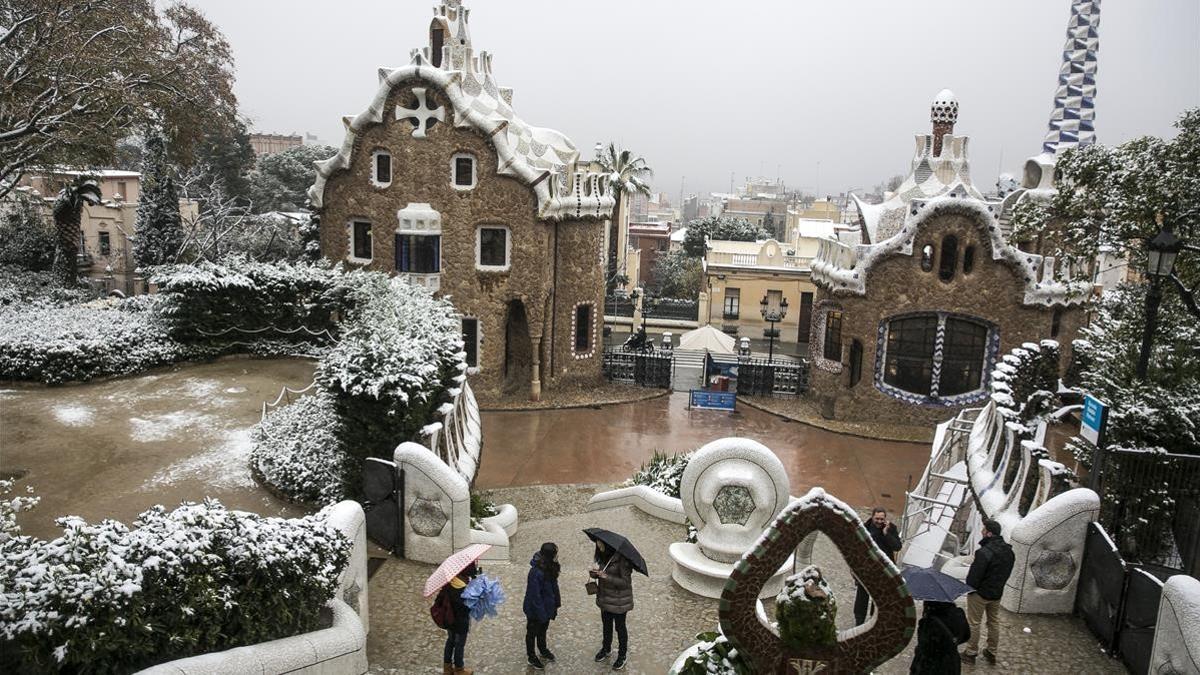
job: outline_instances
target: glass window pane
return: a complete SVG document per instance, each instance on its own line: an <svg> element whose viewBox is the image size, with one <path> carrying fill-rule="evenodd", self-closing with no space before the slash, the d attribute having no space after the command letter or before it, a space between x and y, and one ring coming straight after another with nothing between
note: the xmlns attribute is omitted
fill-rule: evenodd
<svg viewBox="0 0 1200 675"><path fill-rule="evenodd" d="M457 186L468 187L473 185L474 179L473 173L474 159L470 157L459 157L455 159L455 182Z"/></svg>
<svg viewBox="0 0 1200 675"><path fill-rule="evenodd" d="M361 259L372 259L371 231L371 225L369 222L357 221L353 223L353 257Z"/></svg>
<svg viewBox="0 0 1200 675"><path fill-rule="evenodd" d="M503 267L508 265L507 255L507 231L500 228L480 228L480 254L479 265L487 266Z"/></svg>
<svg viewBox="0 0 1200 675"><path fill-rule="evenodd" d="M949 396L974 391L981 387L988 330L986 326L973 322L959 319L947 318L943 356L938 395Z"/></svg>
<svg viewBox="0 0 1200 675"><path fill-rule="evenodd" d="M466 354L466 362L469 367L478 367L478 319L474 318L462 318L462 332L464 344L464 350Z"/></svg>
<svg viewBox="0 0 1200 675"><path fill-rule="evenodd" d="M931 395L933 356L938 324L937 315L894 319L888 326L884 372L884 382L899 389L921 395Z"/></svg>
<svg viewBox="0 0 1200 675"><path fill-rule="evenodd" d="M823 354L825 359L840 362L842 358L842 340L841 336L842 318L842 311L831 311L827 313L826 319Z"/></svg>
<svg viewBox="0 0 1200 675"><path fill-rule="evenodd" d="M403 272L430 274L440 272L440 235L397 235L397 270Z"/></svg>
<svg viewBox="0 0 1200 675"><path fill-rule="evenodd" d="M376 183L391 183L391 156L385 153L376 154Z"/></svg>
<svg viewBox="0 0 1200 675"><path fill-rule="evenodd" d="M590 345L591 327L591 305L582 305L576 308L575 341L575 351L580 352L587 351Z"/></svg>

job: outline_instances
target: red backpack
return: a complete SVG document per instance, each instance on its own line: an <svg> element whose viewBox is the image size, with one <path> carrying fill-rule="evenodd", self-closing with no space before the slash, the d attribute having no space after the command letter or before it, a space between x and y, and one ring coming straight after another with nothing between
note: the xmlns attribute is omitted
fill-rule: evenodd
<svg viewBox="0 0 1200 675"><path fill-rule="evenodd" d="M431 616L434 622L439 628L448 629L452 627L454 622L454 611L449 592L444 586L439 593L430 609Z"/></svg>

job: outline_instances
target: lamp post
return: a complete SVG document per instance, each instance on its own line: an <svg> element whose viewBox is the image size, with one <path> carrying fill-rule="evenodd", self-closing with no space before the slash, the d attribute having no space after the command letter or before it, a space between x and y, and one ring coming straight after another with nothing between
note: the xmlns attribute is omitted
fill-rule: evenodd
<svg viewBox="0 0 1200 675"><path fill-rule="evenodd" d="M770 328L766 331L769 339L769 350L768 363L773 362L773 346L776 335L775 325L780 322L786 317L788 307L787 298L782 298L779 306L775 308L771 308L768 297L764 295L760 303L761 313L764 320L770 324Z"/></svg>
<svg viewBox="0 0 1200 675"><path fill-rule="evenodd" d="M1171 277L1177 255L1184 247L1183 242L1167 227L1162 227L1162 215L1158 214L1157 223L1161 228L1158 234L1147 243L1147 273L1150 278L1150 286L1147 292L1145 310L1145 324L1141 348L1136 372L1138 380L1145 381L1147 377L1150 353L1158 321L1158 312L1162 297L1161 281Z"/></svg>

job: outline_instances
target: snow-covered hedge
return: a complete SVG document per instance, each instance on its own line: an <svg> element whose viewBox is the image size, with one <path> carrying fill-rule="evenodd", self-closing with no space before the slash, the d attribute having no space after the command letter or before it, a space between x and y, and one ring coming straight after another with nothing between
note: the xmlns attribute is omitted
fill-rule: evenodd
<svg viewBox="0 0 1200 675"><path fill-rule="evenodd" d="M39 302L63 303L70 302L83 302L96 296L87 286L66 287L49 271L33 271L10 265L0 265L0 307Z"/></svg>
<svg viewBox="0 0 1200 675"><path fill-rule="evenodd" d="M165 298L161 311L178 340L192 341L220 338L245 340L247 335L290 335L301 338L333 329L337 312L343 308L340 286L347 276L338 268L327 264L263 263L234 256L221 263L204 262L194 265L174 265L157 268L150 278Z"/></svg>
<svg viewBox="0 0 1200 675"><path fill-rule="evenodd" d="M666 454L655 450L650 460L640 466L626 485L644 485L670 497L680 498L680 485L682 476L693 453Z"/></svg>
<svg viewBox="0 0 1200 675"><path fill-rule="evenodd" d="M788 578L776 599L776 615L781 639L791 650L802 650L812 647L830 646L837 642L836 618L837 605L832 589L824 579L819 568L810 565L799 573Z"/></svg>
<svg viewBox="0 0 1200 675"><path fill-rule="evenodd" d="M707 632L696 635L697 644L692 647L680 667L674 672L678 675L751 675L755 672L750 662L742 656L723 634L716 632Z"/></svg>
<svg viewBox="0 0 1200 675"><path fill-rule="evenodd" d="M82 305L56 305L47 301L0 306L0 380L26 380L55 384L72 381L86 381L100 376L129 374L187 359L206 357L217 353L211 346L181 344L172 337L145 300L104 300Z"/></svg>
<svg viewBox="0 0 1200 675"><path fill-rule="evenodd" d="M256 429L250 461L252 469L264 480L281 491L290 499L321 505L329 505L346 498L350 482L355 478L356 465L342 447L342 424L335 413L333 396L325 391L319 390L286 406L270 411Z"/></svg>
<svg viewBox="0 0 1200 675"><path fill-rule="evenodd" d="M1043 340L1039 343L1028 342L1004 355L993 371L991 378L991 397L1000 412L1007 420L1025 424L1050 412L1056 407L1059 378L1060 345L1054 340Z"/></svg>
<svg viewBox="0 0 1200 675"><path fill-rule="evenodd" d="M321 609L336 591L339 573L348 561L351 543L320 514L289 520L227 510L211 499L203 504L185 504L170 512L159 506L142 513L131 528L111 519L92 525L75 516L58 519L64 534L52 541L17 535L0 543L0 580L4 599L0 606L0 665L8 672L129 672L168 660L262 642L317 629Z"/></svg>

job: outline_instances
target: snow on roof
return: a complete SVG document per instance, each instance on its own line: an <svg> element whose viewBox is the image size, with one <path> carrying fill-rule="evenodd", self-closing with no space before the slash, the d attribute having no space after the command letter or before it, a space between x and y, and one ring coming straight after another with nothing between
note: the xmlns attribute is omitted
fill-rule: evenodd
<svg viewBox="0 0 1200 675"><path fill-rule="evenodd" d="M552 219L593 217L606 218L611 216L615 201L600 173L576 171L579 152L566 136L555 130L530 125L516 115L511 105L512 90L498 86L492 74L492 54L484 51L475 56L467 25L469 13L458 0L447 0L435 9L434 23L448 29L454 39L444 42L441 55L432 54L432 47L412 51L410 66L379 70L380 86L370 107L358 116L346 119L347 135L340 152L328 160L317 163L318 178L308 193L314 207L319 209L323 203L325 181L336 170L349 168L356 136L371 125L382 123L388 97L395 86L412 79L421 79L444 92L454 106L454 126L473 129L491 140L498 153L498 173L521 179L538 193L540 217ZM409 116L397 105L396 119ZM422 137L424 128L423 123L413 136ZM435 117L444 111L427 111Z"/></svg>
<svg viewBox="0 0 1200 675"><path fill-rule="evenodd" d="M822 219L813 219L801 218L797 220L796 231L797 237L802 238L824 238L836 236L836 225L832 220Z"/></svg>
<svg viewBox="0 0 1200 675"><path fill-rule="evenodd" d="M708 240L708 246L711 251L718 253L730 253L741 254L745 253L757 255L761 250L765 242L752 242L725 240Z"/></svg>
<svg viewBox="0 0 1200 675"><path fill-rule="evenodd" d="M52 168L50 169L36 169L29 172L33 175L46 174L57 176L93 176L99 178L141 178L141 172L112 169L92 169L60 168Z"/></svg>
<svg viewBox="0 0 1200 675"><path fill-rule="evenodd" d="M683 243L685 239L688 228L687 227L683 227L671 233L670 237L670 241L673 242Z"/></svg>

